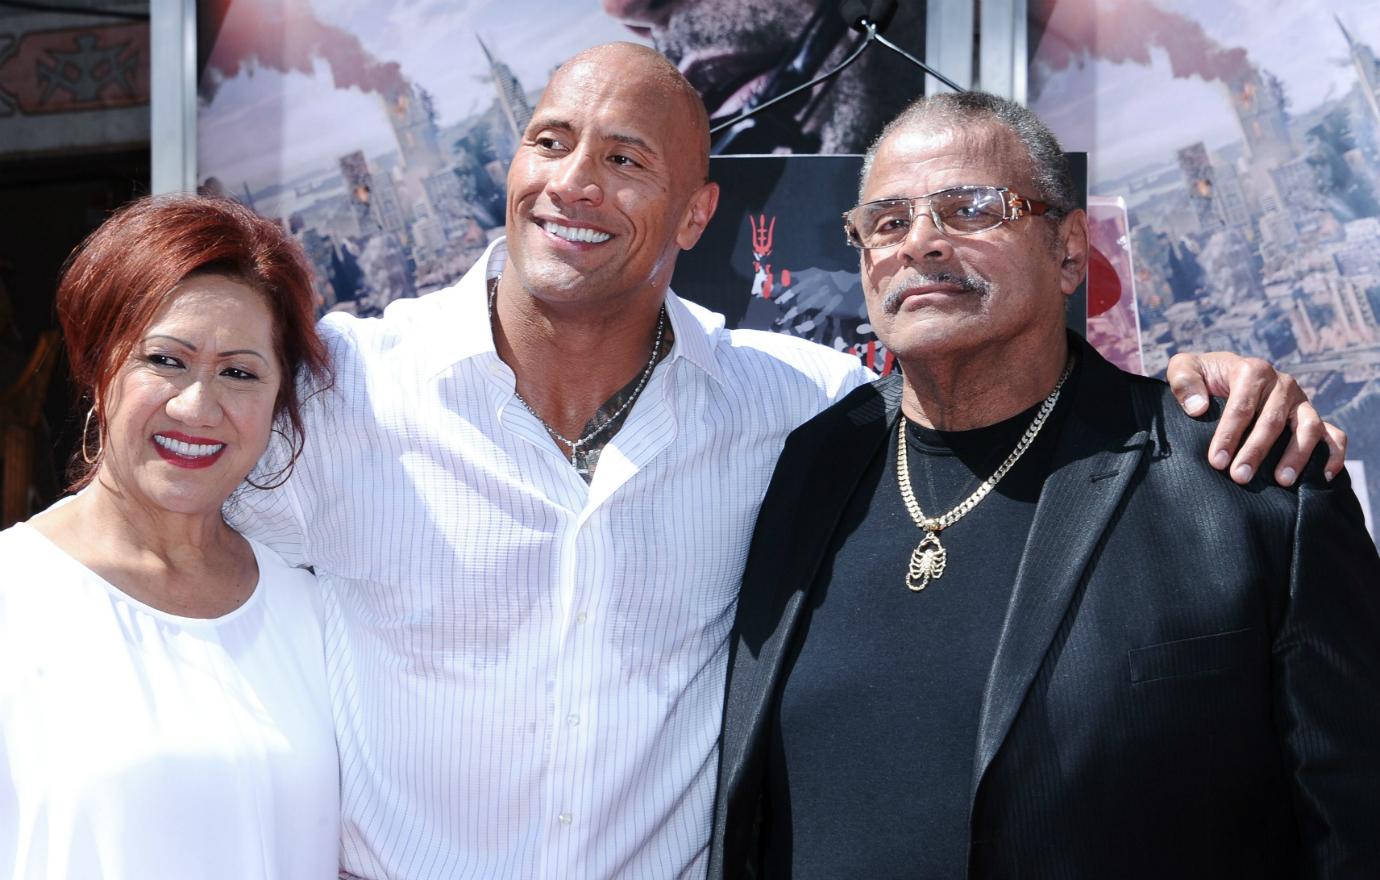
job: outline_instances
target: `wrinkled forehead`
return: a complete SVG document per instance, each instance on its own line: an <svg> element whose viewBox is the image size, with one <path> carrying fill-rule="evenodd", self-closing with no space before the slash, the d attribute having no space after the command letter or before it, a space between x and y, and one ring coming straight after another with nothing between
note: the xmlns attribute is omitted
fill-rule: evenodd
<svg viewBox="0 0 1380 880"><path fill-rule="evenodd" d="M912 197L963 184L983 184L1007 186L1017 190L1028 189L1033 179L1031 160L1021 141L1005 127L998 124L921 120L916 123L894 131L878 148L862 190L862 200Z"/></svg>

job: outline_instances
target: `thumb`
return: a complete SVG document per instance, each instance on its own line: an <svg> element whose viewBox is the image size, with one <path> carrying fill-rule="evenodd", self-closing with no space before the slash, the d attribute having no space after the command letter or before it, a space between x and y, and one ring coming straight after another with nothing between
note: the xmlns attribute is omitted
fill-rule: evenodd
<svg viewBox="0 0 1380 880"><path fill-rule="evenodd" d="M1196 355L1180 353L1171 358L1166 370L1166 379L1175 397L1188 415L1196 417L1205 414L1208 408L1209 400L1202 361Z"/></svg>

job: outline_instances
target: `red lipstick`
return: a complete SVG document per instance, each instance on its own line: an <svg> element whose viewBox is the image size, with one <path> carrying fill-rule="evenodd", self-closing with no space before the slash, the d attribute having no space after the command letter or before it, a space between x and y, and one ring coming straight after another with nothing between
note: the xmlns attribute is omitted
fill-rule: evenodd
<svg viewBox="0 0 1380 880"><path fill-rule="evenodd" d="M227 448L224 443L210 438L197 437L173 431L157 432L150 441L161 458L175 466L187 469L201 469L209 467L216 463ZM219 447L214 453L202 455L189 455L166 446L159 442L158 438L175 441L185 444L200 446L215 446Z"/></svg>

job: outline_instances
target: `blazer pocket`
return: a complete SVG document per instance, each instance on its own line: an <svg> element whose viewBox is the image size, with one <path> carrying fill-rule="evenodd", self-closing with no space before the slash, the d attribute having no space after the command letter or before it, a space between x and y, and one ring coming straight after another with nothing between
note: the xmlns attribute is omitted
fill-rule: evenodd
<svg viewBox="0 0 1380 880"><path fill-rule="evenodd" d="M1233 668L1245 665L1254 642L1254 630L1250 627L1216 634L1179 640L1128 650L1128 656L1131 682L1137 684L1188 676Z"/></svg>

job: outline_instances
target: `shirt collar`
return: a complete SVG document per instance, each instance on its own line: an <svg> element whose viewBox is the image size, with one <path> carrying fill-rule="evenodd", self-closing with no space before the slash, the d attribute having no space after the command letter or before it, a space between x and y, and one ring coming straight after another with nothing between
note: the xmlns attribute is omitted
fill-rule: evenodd
<svg viewBox="0 0 1380 880"><path fill-rule="evenodd" d="M488 281L502 274L507 260L506 241L501 237L494 241L462 278L449 288L432 294L452 298L453 319L437 321L431 329L438 337L432 340L428 354L431 359L428 372L433 374L470 358L487 354L497 356L489 310ZM715 356L715 347L723 336L725 323L723 316L681 298L668 289L665 299L668 319L674 332L674 343L667 362L683 357L717 381L723 382L722 371Z"/></svg>
<svg viewBox="0 0 1380 880"><path fill-rule="evenodd" d="M725 336L725 322L723 316L696 304L682 299L669 289L665 298L667 314L675 335L674 343L668 361L682 356L718 382L723 383L723 374L715 353L715 347Z"/></svg>
<svg viewBox="0 0 1380 880"><path fill-rule="evenodd" d="M442 308L423 317L428 323L422 328L413 328L413 332L420 332L428 338L423 355L426 375L434 375L470 358L487 354L497 356L489 314L488 281L501 273L506 262L506 250L501 237L492 242L482 255L460 279L449 287L426 295L442 298Z"/></svg>

